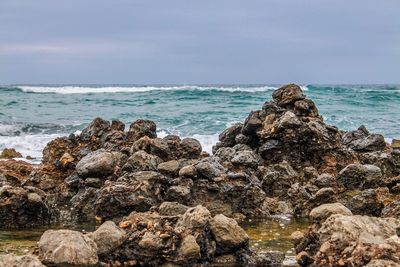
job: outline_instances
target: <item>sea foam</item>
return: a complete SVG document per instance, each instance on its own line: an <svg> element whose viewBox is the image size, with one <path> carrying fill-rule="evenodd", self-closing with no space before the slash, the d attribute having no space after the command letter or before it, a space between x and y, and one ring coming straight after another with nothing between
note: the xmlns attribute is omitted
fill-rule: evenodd
<svg viewBox="0 0 400 267"><path fill-rule="evenodd" d="M103 86L99 87L81 86L35 86L17 86L22 91L28 93L42 93L65 94L81 94L104 93L133 93L155 91L169 91L190 90L194 90L205 91L210 90L232 92L256 92L271 91L279 88L275 86L207 86L187 85L184 86ZM307 91L308 90L307 86L302 86L303 91Z"/></svg>

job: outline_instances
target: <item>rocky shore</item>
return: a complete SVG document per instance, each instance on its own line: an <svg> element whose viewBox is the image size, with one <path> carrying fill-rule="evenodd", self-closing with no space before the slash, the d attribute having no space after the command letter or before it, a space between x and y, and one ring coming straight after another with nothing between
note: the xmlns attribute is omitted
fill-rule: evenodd
<svg viewBox="0 0 400 267"><path fill-rule="evenodd" d="M397 142L389 146L382 135L370 133L363 125L353 131L345 132L325 123L314 102L306 97L299 86L290 83L273 92L273 100L263 104L261 110L252 111L243 123L237 123L221 133L211 155L204 152L198 140L170 135L163 138L157 138L155 122L145 120L137 120L127 127L120 121L109 122L97 117L79 134L55 139L44 148L42 164L34 165L13 159L0 161L0 229L16 229L62 225L66 227L86 222L98 226L96 230L87 234L70 230L48 230L43 234L33 255L19 256L9 254L0 256L0 266L280 266L285 255L276 252L262 253L253 251L249 246L249 238L239 223L246 218L258 218L281 215L309 218L314 224L305 232L294 232L292 236L296 251L298 265L306 266L400 266L400 149Z"/></svg>

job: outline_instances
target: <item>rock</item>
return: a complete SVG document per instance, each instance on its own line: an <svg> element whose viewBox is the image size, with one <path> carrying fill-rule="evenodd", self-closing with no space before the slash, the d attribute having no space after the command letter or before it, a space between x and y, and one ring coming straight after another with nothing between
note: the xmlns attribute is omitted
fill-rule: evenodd
<svg viewBox="0 0 400 267"><path fill-rule="evenodd" d="M330 174L324 173L320 175L319 175L315 181L314 180L314 184L320 188L325 187L334 187L336 184L336 178Z"/></svg>
<svg viewBox="0 0 400 267"><path fill-rule="evenodd" d="M277 90L274 91L272 95L274 101L280 106L284 107L291 104L299 100L305 99L305 96L299 86L294 84L291 84L283 86Z"/></svg>
<svg viewBox="0 0 400 267"><path fill-rule="evenodd" d="M299 100L294 103L294 113L298 116L302 116L317 117L319 116L318 111L313 101L308 99L303 99L305 100Z"/></svg>
<svg viewBox="0 0 400 267"><path fill-rule="evenodd" d="M76 166L76 170L79 176L83 178L90 177L105 177L111 175L114 171L116 163L113 154L102 149L95 151L90 153L81 159Z"/></svg>
<svg viewBox="0 0 400 267"><path fill-rule="evenodd" d="M204 207L200 205L197 206L192 208L188 209L182 216L178 222L177 225L185 228L190 229L202 228L208 225L210 220L211 220L211 215L209 211Z"/></svg>
<svg viewBox="0 0 400 267"><path fill-rule="evenodd" d="M370 134L366 127L363 125L361 125L358 129L354 131L350 131L345 133L342 138L343 143L348 146L352 146L354 142L355 142L366 137Z"/></svg>
<svg viewBox="0 0 400 267"><path fill-rule="evenodd" d="M27 162L14 160L1 160L0 163L0 177L4 177L3 179L8 183L13 186L19 186L25 181L28 179L29 175L32 171L33 170L33 166Z"/></svg>
<svg viewBox="0 0 400 267"><path fill-rule="evenodd" d="M21 158L23 157L21 153L17 152L14 148L5 148L0 155L0 159L8 159L17 158Z"/></svg>
<svg viewBox="0 0 400 267"><path fill-rule="evenodd" d="M200 161L196 166L197 173L209 179L210 179L223 175L225 172L225 168L218 162L218 158L214 157L209 157Z"/></svg>
<svg viewBox="0 0 400 267"><path fill-rule="evenodd" d="M246 260L246 266L253 267L277 267L282 266L283 263L285 259L285 255L283 252L275 251L270 251L268 252L258 252L254 255L250 256L248 260Z"/></svg>
<svg viewBox="0 0 400 267"><path fill-rule="evenodd" d="M383 203L378 199L378 196L374 189L367 189L362 191L354 196L348 201L347 206L352 212L353 214L364 215L379 216L383 207Z"/></svg>
<svg viewBox="0 0 400 267"><path fill-rule="evenodd" d="M128 132L128 138L135 141L145 136L149 137L150 138L155 138L157 137L156 130L157 130L156 125L153 121L147 120L138 120L136 121L130 125Z"/></svg>
<svg viewBox="0 0 400 267"><path fill-rule="evenodd" d="M39 250L39 257L42 262L47 265L58 266L92 266L98 263L97 246L93 240L79 232L68 230L47 230L42 236L38 244Z"/></svg>
<svg viewBox="0 0 400 267"><path fill-rule="evenodd" d="M377 134L371 134L366 137L354 141L349 145L353 150L358 151L379 151L383 150L386 146L386 143L384 138L383 135Z"/></svg>
<svg viewBox="0 0 400 267"><path fill-rule="evenodd" d="M159 164L157 167L158 170L162 173L170 175L177 175L179 171L179 162L176 160L172 160L170 161L164 162Z"/></svg>
<svg viewBox="0 0 400 267"><path fill-rule="evenodd" d="M137 151L128 159L126 163L122 168L123 171L133 172L136 171L156 171L158 165L163 161L157 156L156 156L149 154L144 151Z"/></svg>
<svg viewBox="0 0 400 267"><path fill-rule="evenodd" d="M62 167L66 168L69 165L75 161L75 158L67 152L62 155L62 156L59 160L60 163Z"/></svg>
<svg viewBox="0 0 400 267"><path fill-rule="evenodd" d="M253 135L255 134L255 130L261 126L262 125L262 121L260 117L259 118L259 113L257 112L252 111L248 116L245 121L241 131L243 135Z"/></svg>
<svg viewBox="0 0 400 267"><path fill-rule="evenodd" d="M361 188L376 187L379 183L381 179L382 175L381 169L379 167L372 165L364 165L355 163L357 164L351 164L347 166L339 172L337 179L339 183L343 184L346 189L354 189Z"/></svg>
<svg viewBox="0 0 400 267"><path fill-rule="evenodd" d="M171 186L168 190L166 194L166 199L172 201L176 201L189 200L191 192L190 188L187 186L182 186L179 185L175 186Z"/></svg>
<svg viewBox="0 0 400 267"><path fill-rule="evenodd" d="M27 255L19 256L12 254L3 254L5 255L0 255L0 267L46 267L46 266L42 264L36 256L31 255Z"/></svg>
<svg viewBox="0 0 400 267"><path fill-rule="evenodd" d="M98 117L93 120L85 129L83 129L80 135L81 140L88 141L94 138L99 138L108 131L110 127L110 123L101 118Z"/></svg>
<svg viewBox="0 0 400 267"><path fill-rule="evenodd" d="M235 138L236 140L236 136L240 133L243 126L243 124L241 123L237 123L224 130L219 136L219 140L224 147L231 147L235 145L236 143Z"/></svg>
<svg viewBox="0 0 400 267"><path fill-rule="evenodd" d="M97 178L87 178L84 183L85 183L85 186L89 187L100 188L101 188L101 187L103 183L103 181L101 179Z"/></svg>
<svg viewBox="0 0 400 267"><path fill-rule="evenodd" d="M240 227L234 219L231 219L221 214L220 214L213 217L210 223L210 228L212 233L215 237L217 245L217 252L219 251L221 252L228 251L235 248L246 247L248 246L249 238L245 231Z"/></svg>
<svg viewBox="0 0 400 267"><path fill-rule="evenodd" d="M183 167L179 170L179 176L182 177L195 177L197 176L197 172L196 168L192 165L188 165Z"/></svg>
<svg viewBox="0 0 400 267"><path fill-rule="evenodd" d="M188 235L183 238L179 251L178 252L178 253L183 262L191 262L199 260L201 257L201 253L200 246L197 244L196 239L193 235Z"/></svg>
<svg viewBox="0 0 400 267"><path fill-rule="evenodd" d="M398 139L392 139L391 147L394 149L400 149L400 140Z"/></svg>
<svg viewBox="0 0 400 267"><path fill-rule="evenodd" d="M160 214L160 215L167 216L176 216L184 214L189 208L189 207L184 205L177 202L162 202L158 209Z"/></svg>
<svg viewBox="0 0 400 267"><path fill-rule="evenodd" d="M400 219L400 200L398 200L392 202L383 208L381 215L383 217L393 217L399 219Z"/></svg>
<svg viewBox="0 0 400 267"><path fill-rule="evenodd" d="M352 212L342 204L340 203L330 203L328 204L324 204L317 207L311 210L309 217L314 221L323 221L325 220L332 215L336 214L347 215L352 215Z"/></svg>
<svg viewBox="0 0 400 267"><path fill-rule="evenodd" d="M369 267L399 267L400 265L400 264L395 262L391 260L372 260L366 265L364 266Z"/></svg>
<svg viewBox="0 0 400 267"><path fill-rule="evenodd" d="M202 151L202 147L199 141L193 138L184 138L181 142L180 144L182 152L182 157L191 159L194 158L198 158L200 155Z"/></svg>
<svg viewBox="0 0 400 267"><path fill-rule="evenodd" d="M89 234L88 233L88 237L92 239L97 245L97 251L98 255L106 255L112 252L116 249L122 244L125 239L126 234L124 230L119 228L113 221L106 221L95 231Z"/></svg>
<svg viewBox="0 0 400 267"><path fill-rule="evenodd" d="M253 167L257 166L260 160L257 154L252 151L238 151L234 156L231 161L233 164L238 165Z"/></svg>
<svg viewBox="0 0 400 267"><path fill-rule="evenodd" d="M353 216L337 214L331 216L319 227L315 225L306 235L296 248L298 261L302 266L306 266L313 261L313 266L326 266L327 261L333 266L364 266L375 260L399 259L400 253L400 240L397 234L397 230L400 226L400 221L392 218L387 219L357 215Z"/></svg>
<svg viewBox="0 0 400 267"><path fill-rule="evenodd" d="M50 222L50 211L40 195L34 192L18 187L7 186L0 187L0 228L13 229L47 226Z"/></svg>

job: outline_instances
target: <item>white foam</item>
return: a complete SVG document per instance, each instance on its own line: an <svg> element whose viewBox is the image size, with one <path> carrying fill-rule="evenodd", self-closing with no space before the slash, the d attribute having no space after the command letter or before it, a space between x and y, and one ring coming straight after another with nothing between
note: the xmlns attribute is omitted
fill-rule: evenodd
<svg viewBox="0 0 400 267"><path fill-rule="evenodd" d="M132 87L124 86L93 87L77 86L60 86L56 87L44 86L19 86L18 88L24 92L33 93L44 93L67 94L77 94L100 93L120 93L124 92L131 93L141 92L156 91L166 91L189 90L197 90L204 91L211 90L233 92L258 92L269 91L277 89L277 87L269 86L252 86L248 87L238 86L234 86L230 87L226 86L203 86L186 85L182 86L130 86Z"/></svg>

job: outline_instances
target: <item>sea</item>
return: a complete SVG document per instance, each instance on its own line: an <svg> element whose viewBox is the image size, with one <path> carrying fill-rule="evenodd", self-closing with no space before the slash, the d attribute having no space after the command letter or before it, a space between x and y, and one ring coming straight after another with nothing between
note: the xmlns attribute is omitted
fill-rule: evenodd
<svg viewBox="0 0 400 267"><path fill-rule="evenodd" d="M218 135L227 127L237 122L243 122L250 111L260 109L264 102L271 100L271 93L281 85L0 85L0 151L6 148L14 148L25 156L34 157L36 162L40 161L43 149L48 142L57 137L79 132L96 117L112 120L117 119L128 125L138 119L150 119L157 123L158 136L162 137L168 134L174 134L184 137L194 137L200 141L205 151L211 152L212 147L218 140ZM315 102L326 123L336 126L343 130L353 130L364 124L371 132L383 134L388 142L394 138L400 138L400 85L317 85L310 84L300 86L306 95Z"/></svg>

